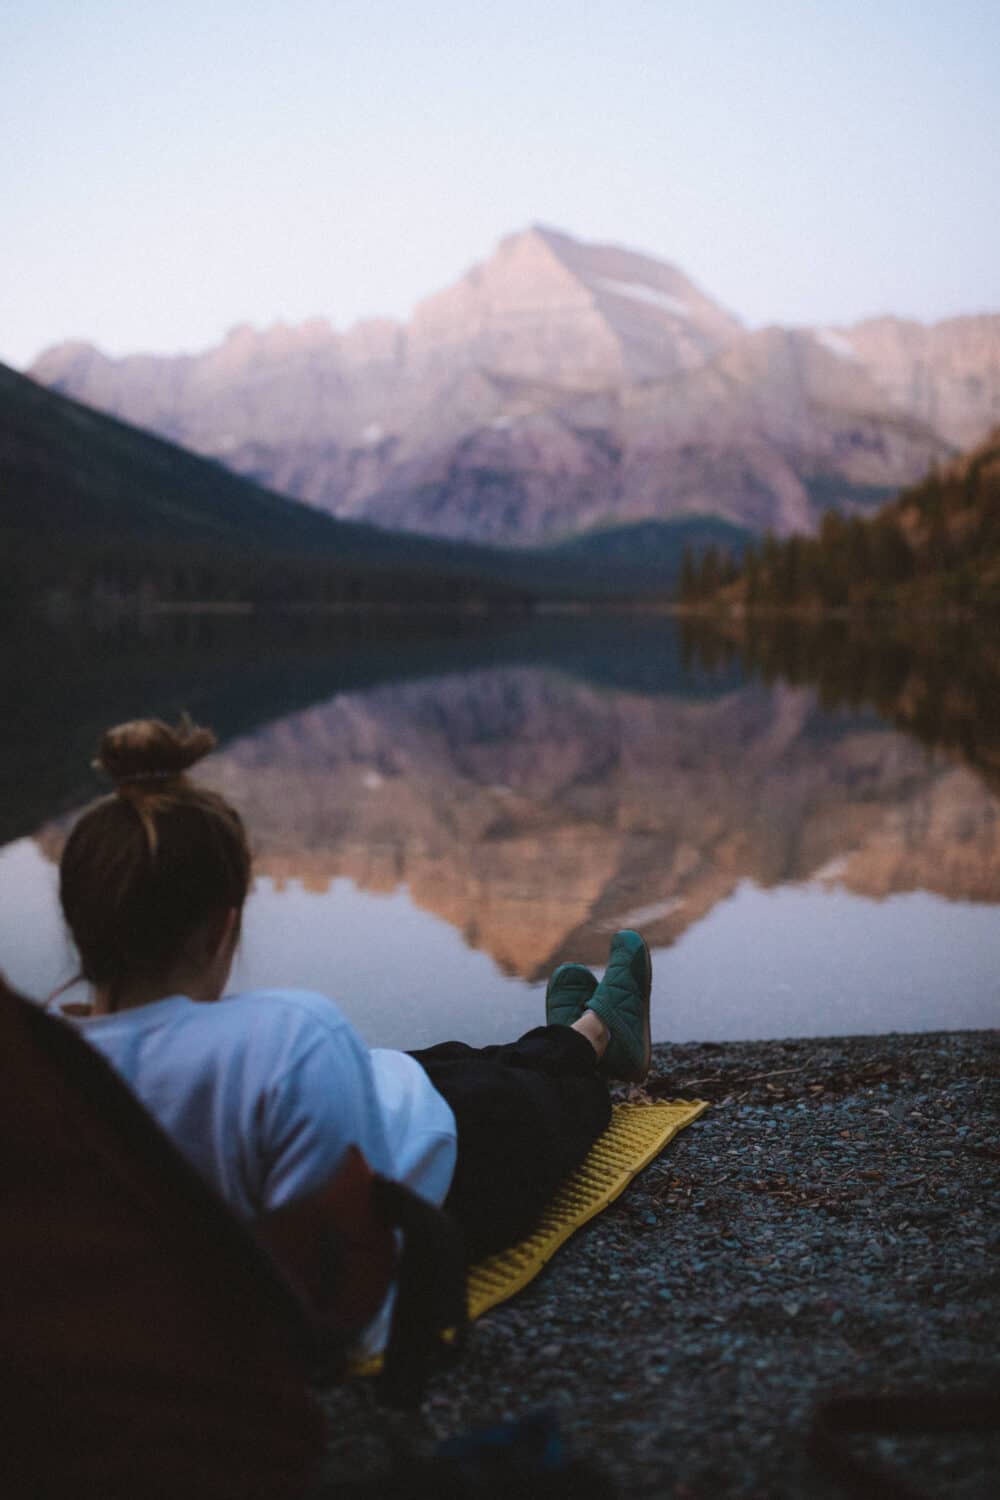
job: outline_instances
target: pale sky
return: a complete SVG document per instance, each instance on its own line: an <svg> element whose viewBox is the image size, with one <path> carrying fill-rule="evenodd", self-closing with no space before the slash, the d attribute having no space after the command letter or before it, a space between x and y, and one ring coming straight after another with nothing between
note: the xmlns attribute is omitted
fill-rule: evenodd
<svg viewBox="0 0 1000 1500"><path fill-rule="evenodd" d="M748 323L840 323L888 311L925 320L1000 308L1000 0L380 0L5 0L0 9L0 359L22 367L52 342L83 337L113 354L206 348L234 325L327 316L339 328L371 314L406 317L418 299L450 283L507 233L538 220L585 239L610 240L673 262Z"/></svg>

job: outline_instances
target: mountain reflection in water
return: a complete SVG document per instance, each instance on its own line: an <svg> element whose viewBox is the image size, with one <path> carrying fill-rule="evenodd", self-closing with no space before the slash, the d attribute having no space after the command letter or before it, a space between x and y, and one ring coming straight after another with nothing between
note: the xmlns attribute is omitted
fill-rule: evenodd
<svg viewBox="0 0 1000 1500"><path fill-rule="evenodd" d="M241 982L305 981L350 997L372 1041L417 1043L445 1033L485 1040L540 1018L539 984L557 963L572 957L600 966L616 926L640 926L657 954L656 1034L716 1037L997 1023L999 856L996 658L988 641L862 637L844 627L733 633L582 618L493 635L422 643L352 642L309 652L298 643L268 643L278 712L270 714L259 655L247 661L229 634L216 671L204 644L169 683L170 652L156 646L158 701L136 699L126 712L172 711L171 694L232 736L201 774L240 807L250 827L260 887L249 908ZM39 849L55 859L66 828L61 818L35 832ZM396 968L386 972L375 952L396 946ZM381 992L365 995L367 964ZM241 723L236 701L260 721ZM665 995L670 976L684 995Z"/></svg>

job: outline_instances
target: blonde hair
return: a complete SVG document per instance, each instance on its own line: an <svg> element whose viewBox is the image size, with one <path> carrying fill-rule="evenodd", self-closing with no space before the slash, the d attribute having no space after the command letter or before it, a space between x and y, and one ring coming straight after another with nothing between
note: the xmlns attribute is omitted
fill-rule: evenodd
<svg viewBox="0 0 1000 1500"><path fill-rule="evenodd" d="M194 725L185 715L174 728L159 720L134 720L106 731L93 764L112 778L116 790L89 808L73 828L60 860L60 898L64 915L80 954L82 977L113 992L130 979L156 979L170 971L196 932L213 917L233 908L241 913L249 887L251 858L240 814L219 795L190 781L185 772L215 747L213 731Z"/></svg>

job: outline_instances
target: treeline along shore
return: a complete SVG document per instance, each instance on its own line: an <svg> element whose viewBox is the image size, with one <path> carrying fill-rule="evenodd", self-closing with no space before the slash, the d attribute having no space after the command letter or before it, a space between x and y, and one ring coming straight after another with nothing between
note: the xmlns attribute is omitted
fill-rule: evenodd
<svg viewBox="0 0 1000 1500"><path fill-rule="evenodd" d="M1000 428L982 445L947 468L936 470L870 518L826 510L817 536L793 535L781 541L769 532L760 543L750 542L739 560L717 547L685 552L678 590L678 602L687 609L856 613L889 608L914 612L951 611L1000 613Z"/></svg>

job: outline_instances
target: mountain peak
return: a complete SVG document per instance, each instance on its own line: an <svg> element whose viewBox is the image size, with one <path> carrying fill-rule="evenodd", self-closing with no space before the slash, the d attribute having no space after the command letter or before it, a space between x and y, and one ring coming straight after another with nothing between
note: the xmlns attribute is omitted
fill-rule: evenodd
<svg viewBox="0 0 1000 1500"><path fill-rule="evenodd" d="M671 264L611 244L590 244L549 225L536 223L502 238L491 257L473 266L456 284L419 304L411 328L411 345L422 351L443 341L451 351L462 344L475 364L501 374L528 379L549 379L573 388L607 388L625 381L663 378L701 363L739 337L742 325Z"/></svg>

